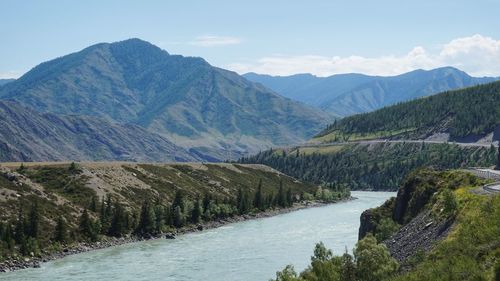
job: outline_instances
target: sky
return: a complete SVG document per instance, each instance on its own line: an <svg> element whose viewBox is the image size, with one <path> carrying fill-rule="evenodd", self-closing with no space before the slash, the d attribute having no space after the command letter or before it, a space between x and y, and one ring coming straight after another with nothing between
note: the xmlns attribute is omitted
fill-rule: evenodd
<svg viewBox="0 0 500 281"><path fill-rule="evenodd" d="M317 0L262 0L242 1L234 0L130 1L124 0L46 1L0 0L0 78L16 78L42 62L74 52L96 43L118 41L130 38L139 38L150 42L173 54L202 57L213 65L242 73L253 72L275 75L288 75L300 73L310 73L319 76L356 72L374 75L395 75L416 69L430 69L442 66L454 66L474 76L500 76L500 0L422 0L418 1L368 0L329 1Z"/></svg>

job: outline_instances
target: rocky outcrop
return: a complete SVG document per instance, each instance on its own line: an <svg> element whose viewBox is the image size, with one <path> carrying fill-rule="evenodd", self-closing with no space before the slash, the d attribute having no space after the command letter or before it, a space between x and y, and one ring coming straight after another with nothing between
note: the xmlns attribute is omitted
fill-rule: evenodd
<svg viewBox="0 0 500 281"><path fill-rule="evenodd" d="M358 234L358 239L362 239L364 237L369 233L374 234L377 230L380 220L383 218L391 217L394 209L394 205L397 198L392 197L379 207L366 210L361 214L360 219L360 226Z"/></svg>
<svg viewBox="0 0 500 281"><path fill-rule="evenodd" d="M420 252L429 252L436 243L447 236L451 229L454 222L453 217L445 220L437 220L433 218L430 211L428 210L422 212L413 219L407 224L402 227L399 231L390 238L383 242L387 246L392 256L404 267L402 268L408 267L407 262L409 258Z"/></svg>

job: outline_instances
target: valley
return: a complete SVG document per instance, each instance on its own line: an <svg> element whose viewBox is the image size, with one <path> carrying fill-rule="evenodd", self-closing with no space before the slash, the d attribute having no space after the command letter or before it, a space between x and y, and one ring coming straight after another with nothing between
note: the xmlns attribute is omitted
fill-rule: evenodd
<svg viewBox="0 0 500 281"><path fill-rule="evenodd" d="M6 0L0 2L0 222L0 280L53 280L296 281L500 281L500 60L499 3L484 1L448 3L424 0L413 3L399 3L313 0L309 1L169 1L59 1Z"/></svg>

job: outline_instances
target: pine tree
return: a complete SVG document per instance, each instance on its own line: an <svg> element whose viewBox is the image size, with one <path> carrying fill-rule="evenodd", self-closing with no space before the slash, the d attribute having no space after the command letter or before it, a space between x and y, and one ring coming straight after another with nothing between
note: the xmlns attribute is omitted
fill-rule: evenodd
<svg viewBox="0 0 500 281"><path fill-rule="evenodd" d="M38 238L39 234L39 219L40 217L38 205L37 201L35 201L31 207L28 218L27 235L36 239Z"/></svg>
<svg viewBox="0 0 500 281"><path fill-rule="evenodd" d="M17 170L18 173L22 174L26 171L26 167L25 167L24 163L21 163L21 164Z"/></svg>
<svg viewBox="0 0 500 281"><path fill-rule="evenodd" d="M175 209L178 205L181 209L181 211L184 211L185 206L184 203L184 196L181 190L177 190L175 195L173 203L173 208Z"/></svg>
<svg viewBox="0 0 500 281"><path fill-rule="evenodd" d="M290 186L287 190L286 197L286 204L289 208L290 207L293 205L293 200L294 202L292 192Z"/></svg>
<svg viewBox="0 0 500 281"><path fill-rule="evenodd" d="M26 225L22 209L22 206L19 211L17 220L15 226L14 232L15 234L14 238L16 243L19 244L21 244L25 239L25 225Z"/></svg>
<svg viewBox="0 0 500 281"><path fill-rule="evenodd" d="M254 207L260 210L265 210L264 201L262 190L262 179L259 180L259 181L257 190L255 196L254 203Z"/></svg>
<svg viewBox="0 0 500 281"><path fill-rule="evenodd" d="M278 202L278 206L281 207L286 207L286 195L283 186L283 182L284 181L280 180L278 194L278 199L277 197Z"/></svg>
<svg viewBox="0 0 500 281"><path fill-rule="evenodd" d="M76 166L75 162L71 162L71 163L68 169L71 173L73 173L77 171L77 164Z"/></svg>
<svg viewBox="0 0 500 281"><path fill-rule="evenodd" d="M207 191L204 196L203 203L203 213L206 212L209 206L211 199L211 197L209 193Z"/></svg>
<svg viewBox="0 0 500 281"><path fill-rule="evenodd" d="M67 241L67 227L65 219L64 220L63 216L59 216L57 222L55 230L55 238L54 236L55 241L57 241L63 243Z"/></svg>
<svg viewBox="0 0 500 281"><path fill-rule="evenodd" d="M176 207L175 205L173 212L174 210L174 226L178 228L183 226L183 216L181 207L178 204Z"/></svg>
<svg viewBox="0 0 500 281"><path fill-rule="evenodd" d="M9 249L9 251L13 251L14 249L15 243L13 230L11 224L12 223L7 223L7 224L4 231L3 240L7 245L7 249Z"/></svg>
<svg viewBox="0 0 500 281"><path fill-rule="evenodd" d="M197 224L195 223L199 223L201 218L202 212L202 208L200 202L200 200L196 200L194 207L192 211L191 222Z"/></svg>
<svg viewBox="0 0 500 281"><path fill-rule="evenodd" d="M87 209L85 209L80 217L79 228L80 233L84 235L84 236L88 238L92 238L94 235L93 231L92 222L88 213Z"/></svg>
<svg viewBox="0 0 500 281"><path fill-rule="evenodd" d="M136 231L136 233L140 235L144 235L153 234L155 230L155 217L154 210L152 210L149 204L149 200L145 200L141 208L141 212L138 225Z"/></svg>
<svg viewBox="0 0 500 281"><path fill-rule="evenodd" d="M120 203L119 205L118 202L115 206L110 225L108 232L109 236L121 237L126 231L126 219L125 215L126 215L123 208Z"/></svg>
<svg viewBox="0 0 500 281"><path fill-rule="evenodd" d="M237 207L240 214L244 214L244 201L243 203L244 198L242 189L241 186L238 190L237 197Z"/></svg>

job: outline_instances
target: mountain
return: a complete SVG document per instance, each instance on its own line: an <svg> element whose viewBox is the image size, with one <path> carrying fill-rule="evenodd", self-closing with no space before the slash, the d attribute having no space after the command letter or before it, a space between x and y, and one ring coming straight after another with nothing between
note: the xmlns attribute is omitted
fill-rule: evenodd
<svg viewBox="0 0 500 281"><path fill-rule="evenodd" d="M93 117L79 116L65 116L49 113L41 114L31 109L26 108L14 102L0 101L0 161L50 161L73 160L77 161L108 160L137 161L147 162L154 161L194 161L201 160L195 154L175 145L162 136L151 133L136 125L121 125Z"/></svg>
<svg viewBox="0 0 500 281"><path fill-rule="evenodd" d="M398 104L372 112L346 117L332 124L314 139L321 142L374 139L379 138L406 139L421 139L468 142L485 141L489 143L500 140L500 82L491 83L447 92Z"/></svg>
<svg viewBox="0 0 500 281"><path fill-rule="evenodd" d="M15 79L0 79L0 86L4 85L11 82L15 81Z"/></svg>
<svg viewBox="0 0 500 281"><path fill-rule="evenodd" d="M315 106L332 113L345 116L372 111L390 105L424 96L435 94L439 92L491 82L499 78L486 77L480 78L472 77L464 72L452 67L444 67L427 71L423 70L417 70L392 77L371 76L356 74L343 74L326 77L318 77L307 74L279 77L250 73L243 75L249 80L260 83L284 96Z"/></svg>
<svg viewBox="0 0 500 281"><path fill-rule="evenodd" d="M282 97L260 85L249 81L233 72L214 67L201 58L173 55L147 42L137 39L130 39L121 42L96 44L81 51L40 64L15 81L7 84L0 89L0 99L13 100L41 112L90 116L102 118L115 122L136 124L152 132L162 135L187 148L193 148L206 157L221 159L252 153L273 145L283 145L301 142L316 134L332 117L316 109Z"/></svg>

